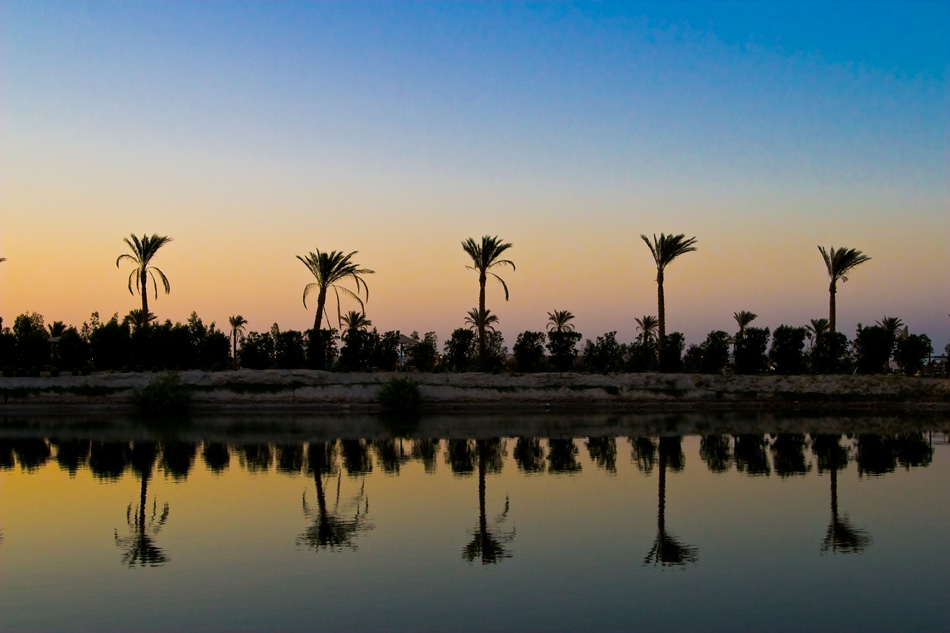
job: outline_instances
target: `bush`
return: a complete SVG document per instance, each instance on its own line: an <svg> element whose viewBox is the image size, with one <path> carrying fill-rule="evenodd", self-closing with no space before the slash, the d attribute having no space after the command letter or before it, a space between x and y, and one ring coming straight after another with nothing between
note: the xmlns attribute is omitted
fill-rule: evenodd
<svg viewBox="0 0 950 633"><path fill-rule="evenodd" d="M629 355L627 363L628 370L632 372L640 372L655 371L659 369L658 350L657 351L656 341L651 338L644 340L641 334L638 340L631 344L628 349ZM698 371L698 364L696 371Z"/></svg>
<svg viewBox="0 0 950 633"><path fill-rule="evenodd" d="M250 369L271 369L274 365L274 341L269 332L262 333L250 332L245 338L239 352L240 363L242 367Z"/></svg>
<svg viewBox="0 0 950 633"><path fill-rule="evenodd" d="M13 368L9 366L5 366L2 371L3 378L4 377L9 378L14 377L15 372Z"/></svg>
<svg viewBox="0 0 950 633"><path fill-rule="evenodd" d="M544 365L544 342L546 337L544 332L538 332L526 331L518 335L516 342L513 348L516 364L519 371L528 372L533 372L541 370Z"/></svg>
<svg viewBox="0 0 950 633"><path fill-rule="evenodd" d="M706 339L701 346L702 350L702 356L701 369L702 373L711 374L721 374L727 365L729 360L729 349L730 337L725 331L713 331L708 334Z"/></svg>
<svg viewBox="0 0 950 633"><path fill-rule="evenodd" d="M417 342L409 346L406 352L406 361L408 365L422 372L430 372L434 370L438 361L437 339L434 332L427 332L423 338Z"/></svg>
<svg viewBox="0 0 950 633"><path fill-rule="evenodd" d="M385 371L392 371L396 370L399 363L400 355L400 331L389 331L379 335L374 327L372 334L372 342L373 344L370 355L370 367L379 369Z"/></svg>
<svg viewBox="0 0 950 633"><path fill-rule="evenodd" d="M734 362L735 373L748 375L753 374L764 373L768 368L768 358L765 352L768 346L770 334L769 328L746 327L744 331L737 335Z"/></svg>
<svg viewBox="0 0 950 633"><path fill-rule="evenodd" d="M598 337L595 341L586 340L584 350L584 362L588 371L606 373L610 371L617 371L622 370L625 347L616 341L616 331L612 331Z"/></svg>
<svg viewBox="0 0 950 633"><path fill-rule="evenodd" d="M49 372L50 377L58 377L60 376L60 372L58 368L54 367Z"/></svg>
<svg viewBox="0 0 950 633"><path fill-rule="evenodd" d="M378 398L379 403L384 407L390 409L411 409L419 406L420 400L420 395L418 384L409 378L399 376L395 376L382 386L379 393Z"/></svg>
<svg viewBox="0 0 950 633"><path fill-rule="evenodd" d="M850 359L848 355L848 344L847 337L839 332L834 333L826 332L819 336L811 352L810 358L812 371L819 374L829 374L850 372Z"/></svg>
<svg viewBox="0 0 950 633"><path fill-rule="evenodd" d="M476 338L475 333L470 330L459 328L453 331L444 348L445 355L444 359L444 363L451 371L466 371L472 366L476 351Z"/></svg>
<svg viewBox="0 0 950 633"><path fill-rule="evenodd" d="M879 326L873 326L863 327L859 324L856 338L854 344L855 361L858 373L867 374L879 374L887 369L892 347L892 338L886 329Z"/></svg>
<svg viewBox="0 0 950 633"><path fill-rule="evenodd" d="M773 364L775 372L781 374L798 374L803 372L805 367L805 357L804 352L806 329L802 327L794 327L782 325L775 329L771 348L769 352L769 357Z"/></svg>
<svg viewBox="0 0 950 633"><path fill-rule="evenodd" d="M679 332L672 332L665 337L663 349L659 356L660 371L670 373L682 372L683 368L682 354L685 346L685 338L683 334Z"/></svg>
<svg viewBox="0 0 950 633"><path fill-rule="evenodd" d="M910 335L897 340L894 355L894 360L902 372L906 375L913 375L922 370L926 359L932 354L933 350L931 341L927 335Z"/></svg>
<svg viewBox="0 0 950 633"><path fill-rule="evenodd" d="M187 410L190 402L190 392L188 388L180 384L177 373L169 372L158 376L142 389L134 392L133 399L140 408L143 414L150 415L163 415L181 413Z"/></svg>
<svg viewBox="0 0 950 633"><path fill-rule="evenodd" d="M338 354L336 343L336 334L338 332L334 329L321 329L315 330L311 329L306 332L307 338L307 346L306 353L307 367L311 369L328 370L333 366ZM241 357L243 366L243 355Z"/></svg>
<svg viewBox="0 0 950 633"><path fill-rule="evenodd" d="M30 368L28 373L29 377L37 378L40 377L40 370L38 367L34 366Z"/></svg>
<svg viewBox="0 0 950 633"><path fill-rule="evenodd" d="M548 343L545 345L549 353L549 359L554 369L558 371L570 371L574 369L576 360L578 354L577 345L582 337L581 333L571 330L564 330L560 331L547 331Z"/></svg>

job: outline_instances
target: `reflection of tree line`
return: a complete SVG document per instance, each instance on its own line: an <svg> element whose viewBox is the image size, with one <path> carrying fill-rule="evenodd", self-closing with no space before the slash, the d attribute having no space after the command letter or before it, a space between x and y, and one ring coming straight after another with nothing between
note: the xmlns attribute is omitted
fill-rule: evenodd
<svg viewBox="0 0 950 633"><path fill-rule="evenodd" d="M386 474L398 474L405 464L418 460L428 474L435 472L441 454L455 476L478 476L479 519L461 555L470 562L495 563L512 556L506 547L514 537L514 530L501 529L510 508L506 497L503 511L492 521L486 513L486 475L501 472L507 456L505 439L495 438L474 440L404 439L344 439L318 442L229 444L214 442L117 442L24 438L0 439L0 469L36 470L53 459L72 476L80 469L88 468L97 479L116 480L129 470L141 481L139 498L127 507L128 536L114 535L128 565L160 565L168 559L153 539L170 516L167 502L160 509L157 499L148 500L148 486L156 468L178 481L187 479L199 452L206 467L215 474L228 469L234 457L247 472L301 473L314 476L316 507L303 498L304 513L312 522L297 541L316 550L354 549L357 533L372 527L367 518L369 505L364 476L377 467ZM732 471L751 476L793 477L808 474L814 468L830 474L831 519L820 551L836 553L861 552L871 541L864 531L854 527L838 509L837 474L853 461L860 476L886 474L898 468L924 467L932 462L933 448L926 434L917 432L886 435L863 434L848 438L832 434L708 435L701 438L699 456L713 474ZM630 438L631 460L643 474L658 473L657 537L644 562L665 565L680 565L697 560L697 548L682 544L666 530L666 472L681 472L686 465L679 436ZM524 474L572 475L581 471L578 443L572 438L519 437L515 439L511 458ZM591 437L582 442L594 467L616 474L617 442L615 437ZM358 492L341 496L342 476L361 479ZM335 478L336 484L329 501L326 488ZM814 457L813 464L805 454L809 448Z"/></svg>

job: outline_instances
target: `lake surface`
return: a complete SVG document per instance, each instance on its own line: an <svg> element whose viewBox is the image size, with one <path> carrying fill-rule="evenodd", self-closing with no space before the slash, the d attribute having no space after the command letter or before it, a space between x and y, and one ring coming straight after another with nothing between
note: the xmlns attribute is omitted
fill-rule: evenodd
<svg viewBox="0 0 950 633"><path fill-rule="evenodd" d="M265 418L209 417L170 427L106 417L5 419L0 437L0 631L944 631L950 621L950 450L947 418L823 418L711 415L669 416L445 415L395 421L362 414L324 420L286 414Z"/></svg>

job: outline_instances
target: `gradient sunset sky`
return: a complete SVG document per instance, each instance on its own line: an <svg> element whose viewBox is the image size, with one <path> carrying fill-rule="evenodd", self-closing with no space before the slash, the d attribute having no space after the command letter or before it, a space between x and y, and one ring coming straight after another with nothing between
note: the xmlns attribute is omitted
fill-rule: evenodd
<svg viewBox="0 0 950 633"><path fill-rule="evenodd" d="M459 242L490 233L510 242L517 271L501 270L512 294L507 304L500 284L488 284L488 302L511 346L519 331L544 329L548 310L569 309L587 339L615 329L621 342L635 338L634 317L656 313L655 265L639 234L681 233L698 238L698 250L672 263L666 274L667 326L699 344L711 329L735 330L734 311L759 313L756 326L801 325L828 314L828 277L816 245L857 248L872 258L838 287L838 328L853 338L856 325L895 315L943 349L950 331L950 2L447 3L27 2L0 3L0 257L0 313L7 327L24 310L79 326L92 311L123 316L141 303L126 290L129 268L114 266L129 233L173 236L154 261L171 280L172 293L149 303L160 319L185 320L192 311L226 329L228 315L243 314L252 330L309 328L315 316L300 301L310 274L295 257L316 249L358 251L355 261L372 269L367 315L380 330L436 331L441 344L477 302L477 281Z"/></svg>

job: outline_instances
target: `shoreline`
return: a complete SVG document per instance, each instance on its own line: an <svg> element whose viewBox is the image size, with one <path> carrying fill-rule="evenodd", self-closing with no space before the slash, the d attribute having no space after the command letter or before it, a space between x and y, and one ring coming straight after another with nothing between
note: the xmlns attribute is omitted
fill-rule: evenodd
<svg viewBox="0 0 950 633"><path fill-rule="evenodd" d="M329 414L343 412L375 412L383 409L378 402L379 391L394 377L407 378L417 383L423 412L541 411L552 410L575 412L797 411L813 413L950 411L950 380L942 378L834 375L760 376L649 373L633 374L537 373L533 374L487 373L345 373L310 370L244 370L213 372L190 370L176 373L180 387L188 392L195 412L266 411L294 411ZM0 413L115 412L135 412L134 395L164 373L104 373L91 375L29 378L0 378Z"/></svg>

